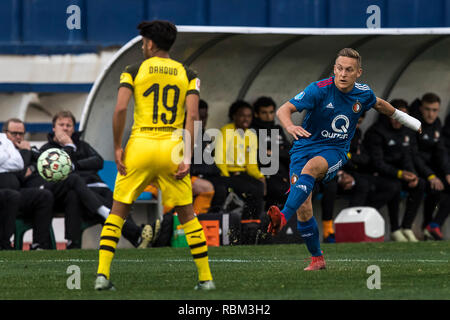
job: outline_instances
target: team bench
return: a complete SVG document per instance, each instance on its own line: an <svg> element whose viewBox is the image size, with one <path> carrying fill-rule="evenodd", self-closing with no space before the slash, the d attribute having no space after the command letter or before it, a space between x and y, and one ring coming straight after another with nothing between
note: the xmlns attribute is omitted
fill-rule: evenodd
<svg viewBox="0 0 450 320"><path fill-rule="evenodd" d="M160 191L158 197L154 197L150 192L143 192L138 198L135 203L138 204L145 204L147 207L147 218L149 221L153 220L157 217L161 218L163 210ZM16 220L14 239L14 248L17 250L23 250L23 238L26 231L32 229L32 223L31 219L24 219L19 216ZM111 161L104 161L103 169L98 172L101 178L108 186L112 190L114 189L114 185L117 174L117 168L115 162ZM97 224L103 223L103 219L95 217L88 219L82 219L81 232L82 233L87 229ZM51 248L56 250L56 241L53 228L54 227L50 226ZM54 218L64 218L64 212L54 212ZM156 205L156 214L154 209Z"/></svg>

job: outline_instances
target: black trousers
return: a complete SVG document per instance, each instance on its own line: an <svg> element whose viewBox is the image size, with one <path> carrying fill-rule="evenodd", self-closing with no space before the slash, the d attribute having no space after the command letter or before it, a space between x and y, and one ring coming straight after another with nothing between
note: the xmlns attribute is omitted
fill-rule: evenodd
<svg viewBox="0 0 450 320"><path fill-rule="evenodd" d="M56 183L48 182L44 184L44 187L52 192L54 197L54 211L61 211L65 213L65 238L75 244L74 247L81 246L81 226L83 219L88 220L98 221L98 223L103 223L105 219L96 212L102 206L112 208L113 196L112 191L107 188L88 188L83 178L76 173L72 173L64 180ZM125 238L131 242L135 246L139 245L141 230L129 216L126 221L123 227L122 232ZM30 184L40 184L42 181L36 180Z"/></svg>
<svg viewBox="0 0 450 320"><path fill-rule="evenodd" d="M444 177L439 177L444 184L445 189L442 191L432 190L428 181L426 184L426 195L424 201L424 218L422 228L424 228L432 222L436 223L440 226L443 225L450 212L450 187ZM434 212L437 207L437 212L433 219Z"/></svg>
<svg viewBox="0 0 450 320"><path fill-rule="evenodd" d="M52 223L54 199L51 191L45 189L31 188L24 188L20 190L20 207L21 217L32 220L33 234L33 243L38 243L41 248L46 249L51 249L50 240L50 228Z"/></svg>
<svg viewBox="0 0 450 320"><path fill-rule="evenodd" d="M240 244L255 244L257 239L257 234L260 227L264 204L264 184L259 180L252 177L245 173L241 173L239 174L234 174L228 178L228 184L233 190L233 191L243 199L245 204L241 220L241 225Z"/></svg>
<svg viewBox="0 0 450 320"><path fill-rule="evenodd" d="M288 195L288 191L290 187L289 176L284 176L281 174L274 174L276 175L266 176L267 193L265 197L265 210L268 210L269 206L275 205L281 208L287 200Z"/></svg>
<svg viewBox="0 0 450 320"><path fill-rule="evenodd" d="M391 232L395 231L401 227L405 229L411 229L412 225L424 196L426 185L425 181L419 177L419 181L416 187L410 188L406 182L393 178L386 178L390 183L395 184L397 189L404 190L408 192L405 210L401 224L399 226L399 207L401 199L401 193L397 193L393 199L388 203L388 209L390 221Z"/></svg>
<svg viewBox="0 0 450 320"><path fill-rule="evenodd" d="M81 226L83 215L87 213L94 213L103 205L100 199L87 187L85 182L79 175L72 173L65 180L55 183L47 183L43 186L54 194L54 211L61 211L65 213L65 239L70 240L78 246L81 245Z"/></svg>
<svg viewBox="0 0 450 320"><path fill-rule="evenodd" d="M10 239L13 234L15 230L15 221L17 216L19 212L20 203L21 199L20 192L16 190L10 189L0 189L0 249L11 249Z"/></svg>
<svg viewBox="0 0 450 320"><path fill-rule="evenodd" d="M136 225L136 224L132 218L131 212L125 221L125 222L122 228L122 233L123 237L129 241L136 248L140 243L140 239L142 228ZM93 191L98 199L100 200L103 205L109 208L112 208L113 198L113 192L109 188L103 187L89 187L89 189ZM104 218L95 213L93 214L102 219L102 223L104 222ZM92 212L88 214L92 217Z"/></svg>
<svg viewBox="0 0 450 320"><path fill-rule="evenodd" d="M313 193L322 192L323 196L321 200L322 214L322 220L332 220L334 215L334 205L338 194L339 195L344 195L348 197L349 199L348 207L362 206L366 205L367 200L370 190L371 184L369 180L364 177L364 175L357 173L350 173L353 177L355 181L355 184L352 189L348 190L344 190L337 182L337 178L334 179L325 184L320 183L315 185L315 189Z"/></svg>
<svg viewBox="0 0 450 320"><path fill-rule="evenodd" d="M225 202L226 198L228 194L229 185L228 181L228 177L218 176L205 176L201 178L208 180L213 184L214 188L214 195L212 200L211 203L209 212L218 212L222 211L223 206Z"/></svg>
<svg viewBox="0 0 450 320"><path fill-rule="evenodd" d="M367 205L375 208L380 209L386 205L388 205L388 211L390 206L392 207L391 202L395 201L398 203L401 195L402 185L399 181L390 178L386 178L381 176L376 176L365 174L364 177L369 180L370 184L370 192L367 199ZM392 212L392 215L395 216L395 212ZM395 204L393 207L395 208Z"/></svg>
<svg viewBox="0 0 450 320"><path fill-rule="evenodd" d="M337 195L344 195L349 197L348 207L363 206L368 206L373 207L379 210L384 206L394 202L399 202L402 185L395 180L388 178L355 172L349 172L355 178L355 184L351 190L343 190L337 183L337 179L334 179L328 183L315 188L315 192L321 191L324 195L321 201L322 207L322 220L333 220L334 203ZM398 206L391 204L389 214L391 225L398 229Z"/></svg>

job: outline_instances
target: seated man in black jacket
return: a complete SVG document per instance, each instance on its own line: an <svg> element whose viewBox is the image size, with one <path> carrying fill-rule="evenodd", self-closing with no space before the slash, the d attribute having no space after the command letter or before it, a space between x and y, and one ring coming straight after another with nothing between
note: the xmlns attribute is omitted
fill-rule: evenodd
<svg viewBox="0 0 450 320"><path fill-rule="evenodd" d="M265 176L267 183L267 192L265 198L265 210L274 205L280 206L286 202L287 198L287 193L290 187L289 179L289 161L290 163L289 151L291 147L290 143L287 139L283 129L280 125L275 124L275 118L276 104L272 98L263 96L258 98L253 104L254 110L254 116L252 121L251 128L255 130L259 141L267 145L267 157L272 157L272 148L278 147L279 158L274 160L278 161L278 171L274 174ZM265 167L269 167L269 164L262 163L260 155L261 150L258 151L258 163L261 169ZM277 130L277 136L272 138L272 129ZM266 134L264 136L265 141L261 141L263 137L260 130L265 130ZM276 147L270 143L275 140Z"/></svg>
<svg viewBox="0 0 450 320"><path fill-rule="evenodd" d="M416 161L416 166L421 177L428 180L424 205L424 218L423 223L424 235L426 239L437 240L442 240L443 237L441 229L450 211L450 162L443 138L443 131L440 119L438 118L440 107L440 97L433 93L427 93L422 97L418 112L415 117L422 122L422 133L415 136L417 145L416 151L418 155L415 159ZM438 208L436 215L433 219L433 214L437 206Z"/></svg>
<svg viewBox="0 0 450 320"><path fill-rule="evenodd" d="M19 191L5 188L1 187L0 190L0 250L13 250L10 239L13 234L14 234L16 217L19 213L19 209L21 197Z"/></svg>
<svg viewBox="0 0 450 320"><path fill-rule="evenodd" d="M86 142L81 139L81 132L75 132L75 118L70 111L60 111L52 118L53 132L48 134L48 142L40 148L37 156L42 152L51 148L60 148L68 153L72 161L74 170L67 179L56 183L43 181L39 176L34 178L32 184L42 184L53 192L55 199L55 206L56 210L65 212L66 225L66 237L69 241L68 248L79 248L81 244L81 225L82 217L91 220L99 219L99 222L103 222L109 214L112 203L112 192L96 173L103 168L103 158ZM124 237L136 247L145 248L152 239L153 231L150 225L139 228L129 216L124 225L123 232Z"/></svg>
<svg viewBox="0 0 450 320"><path fill-rule="evenodd" d="M379 175L400 186L408 192L406 207L401 226L399 226L398 220L398 216L400 197L396 200L392 200L389 204L390 225L392 234L391 238L396 241L406 241L416 242L418 241L411 229L413 222L423 198L425 187L425 181L416 175L411 145L411 141L414 136L414 132L404 127L397 121L383 115L379 115L378 121L371 126L365 134L364 144L370 155L373 173ZM407 113L407 103L402 100L392 100L391 104L402 111Z"/></svg>
<svg viewBox="0 0 450 320"><path fill-rule="evenodd" d="M442 131L443 138L444 140L444 144L446 148L448 157L449 157L450 160L450 112L446 117L444 125Z"/></svg>
<svg viewBox="0 0 450 320"><path fill-rule="evenodd" d="M31 220L33 232L33 239L30 249L34 250L39 249L50 249L50 230L53 214L53 196L51 192L45 189L31 188L26 188L24 179L32 173L28 167L30 159L30 147L29 143L23 140L25 129L23 122L19 119L13 118L6 121L3 126L0 141L0 183L0 188L5 188L3 198L4 199L2 212L4 223L0 223L0 228L4 229L0 233L6 236L0 244L3 249L10 249L9 238L14 231L16 218L19 217Z"/></svg>

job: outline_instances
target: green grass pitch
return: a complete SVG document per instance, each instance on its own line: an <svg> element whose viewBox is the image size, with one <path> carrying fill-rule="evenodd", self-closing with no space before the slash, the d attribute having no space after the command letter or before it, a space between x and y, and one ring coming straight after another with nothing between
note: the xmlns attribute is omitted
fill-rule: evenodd
<svg viewBox="0 0 450 320"><path fill-rule="evenodd" d="M246 300L263 299L280 300L325 299L450 299L450 241L441 242L329 244L322 245L328 269L314 272L306 272L302 269L308 264L306 248L303 244L213 247L209 248L210 262L217 290L210 292L199 292L192 290L196 283L196 269L187 248L151 248L143 250L131 249L117 250L112 269L112 280L118 290L111 292L96 292L93 287L97 265L98 250L38 251L32 252L0 251L0 299L74 299L93 300L97 299L206 300ZM380 289L368 289L367 283L372 274L366 271L370 265L378 265L380 272ZM67 282L72 273L66 273L70 265L78 266L80 271L80 289L68 289Z"/></svg>

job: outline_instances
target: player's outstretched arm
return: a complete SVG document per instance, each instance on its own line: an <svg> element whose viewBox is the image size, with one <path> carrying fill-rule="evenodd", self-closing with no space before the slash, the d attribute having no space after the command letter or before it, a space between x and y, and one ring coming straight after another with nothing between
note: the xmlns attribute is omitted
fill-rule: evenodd
<svg viewBox="0 0 450 320"><path fill-rule="evenodd" d="M302 127L300 126L296 126L292 121L291 115L299 110L290 102L286 102L277 110L276 114L280 121L282 125L290 135L291 134L297 141L299 137L303 137L308 138L311 134Z"/></svg>
<svg viewBox="0 0 450 320"><path fill-rule="evenodd" d="M123 153L122 142L123 134L125 126L126 118L127 107L133 93L132 90L127 87L119 87L118 94L116 106L113 116L113 135L114 143L115 161L117 166L118 172L122 175L126 175L126 168L123 163Z"/></svg>
<svg viewBox="0 0 450 320"><path fill-rule="evenodd" d="M421 122L415 118L411 116L406 113L399 110L394 107L386 101L382 99L377 97L377 100L374 107L377 111L390 117L398 121L403 125L415 131L421 132Z"/></svg>
<svg viewBox="0 0 450 320"><path fill-rule="evenodd" d="M183 161L181 162L175 175L175 179L182 179L189 173L190 169L190 165L192 152L194 144L196 138L196 134L194 131L194 121L199 119L198 107L199 103L199 96L196 94L189 94L186 98L186 116L185 127L184 150Z"/></svg>

